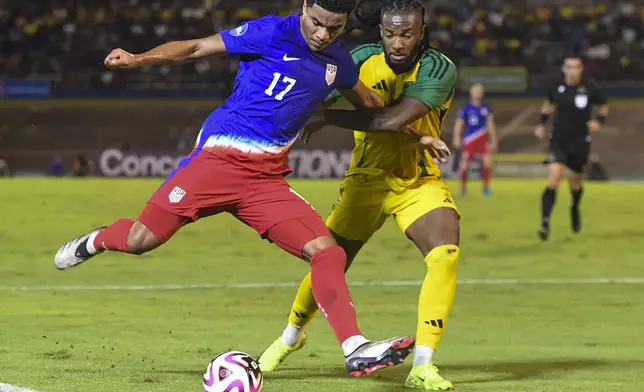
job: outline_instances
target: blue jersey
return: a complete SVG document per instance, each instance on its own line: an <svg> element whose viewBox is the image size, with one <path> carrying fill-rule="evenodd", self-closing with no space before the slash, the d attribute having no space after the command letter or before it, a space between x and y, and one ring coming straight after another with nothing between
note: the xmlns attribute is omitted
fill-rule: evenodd
<svg viewBox="0 0 644 392"><path fill-rule="evenodd" d="M492 114L492 110L487 104L483 103L477 106L471 103L468 103L461 108L459 112L459 118L464 121L465 125L463 144L468 144L481 139L482 138L487 139L487 125L488 117Z"/></svg>
<svg viewBox="0 0 644 392"><path fill-rule="evenodd" d="M224 105L215 110L205 122L196 143L196 149L209 151L243 166L266 173L280 174L289 172L287 155L291 146L310 117L334 89L351 89L358 83L358 71L348 50L340 42L334 42L323 51L315 52L309 49L301 33L299 14L281 18L271 15L244 24L235 29L223 31L221 35L228 53L240 56L240 64L233 92Z"/></svg>

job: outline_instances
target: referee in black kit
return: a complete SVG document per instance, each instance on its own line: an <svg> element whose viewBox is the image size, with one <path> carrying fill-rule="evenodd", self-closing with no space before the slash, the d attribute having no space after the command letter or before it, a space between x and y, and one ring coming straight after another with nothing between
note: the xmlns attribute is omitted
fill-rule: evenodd
<svg viewBox="0 0 644 392"><path fill-rule="evenodd" d="M571 215L572 232L579 233L581 229L581 218L579 207L583 191L583 171L589 157L591 138L591 133L598 132L608 116L607 100L596 84L583 77L583 60L577 56L569 56L564 59L563 70L564 81L548 91L548 96L541 108L540 122L535 129L535 135L543 141L548 136L549 148L547 186L542 196L542 209L541 226L538 232L539 237L544 241L548 239L550 230L550 215L556 200L556 193L566 167L570 170L569 183L572 196ZM545 129L552 113L555 113L554 123L550 132ZM599 106L597 114L592 118L594 106Z"/></svg>

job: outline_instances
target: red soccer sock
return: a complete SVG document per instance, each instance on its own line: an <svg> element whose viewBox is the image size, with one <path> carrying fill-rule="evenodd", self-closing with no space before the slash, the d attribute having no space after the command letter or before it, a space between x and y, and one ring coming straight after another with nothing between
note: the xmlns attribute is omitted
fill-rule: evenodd
<svg viewBox="0 0 644 392"><path fill-rule="evenodd" d="M483 166L482 172L483 186L485 189L489 188L491 179L491 172L490 168L484 167Z"/></svg>
<svg viewBox="0 0 644 392"><path fill-rule="evenodd" d="M464 190L467 188L467 180L468 176L467 167L465 170L461 170L460 175L461 185L461 189Z"/></svg>
<svg viewBox="0 0 644 392"><path fill-rule="evenodd" d="M116 251L128 253L132 253L128 246L127 241L128 234L135 221L131 219L120 219L99 233L94 240L94 246L96 250L101 251L103 250Z"/></svg>
<svg viewBox="0 0 644 392"><path fill-rule="evenodd" d="M314 296L322 313L323 313L341 344L351 337L362 334L358 326L356 313L345 278L346 255L342 248L335 246L317 252L311 260L311 283Z"/></svg>

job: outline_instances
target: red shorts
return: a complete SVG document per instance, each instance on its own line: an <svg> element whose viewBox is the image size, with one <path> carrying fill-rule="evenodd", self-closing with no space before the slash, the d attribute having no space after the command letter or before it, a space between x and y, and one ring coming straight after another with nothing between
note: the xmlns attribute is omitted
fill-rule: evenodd
<svg viewBox="0 0 644 392"><path fill-rule="evenodd" d="M201 218L225 212L233 215L263 236L274 226L283 221L298 219L309 227L310 233L306 233L310 239L330 235L320 215L298 194L290 186L282 175L272 175L250 170L234 164L207 151L195 151L184 159L177 168L151 197L148 203L182 219L182 224L193 222ZM154 212L155 208L146 208L140 219L160 240L167 242L168 236L157 232L147 224L154 226L157 219ZM161 221L160 225L168 225Z"/></svg>
<svg viewBox="0 0 644 392"><path fill-rule="evenodd" d="M463 144L462 153L463 159L468 160L472 159L475 156L482 156L488 154L487 139L488 138L483 135Z"/></svg>

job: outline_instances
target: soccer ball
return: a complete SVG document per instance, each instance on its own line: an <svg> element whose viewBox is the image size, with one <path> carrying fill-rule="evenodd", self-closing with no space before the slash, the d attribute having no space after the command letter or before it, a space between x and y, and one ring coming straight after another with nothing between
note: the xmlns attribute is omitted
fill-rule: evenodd
<svg viewBox="0 0 644 392"><path fill-rule="evenodd" d="M231 351L219 354L211 360L204 374L203 383L206 392L261 392L263 384L263 377L258 363L248 354L236 351Z"/></svg>

